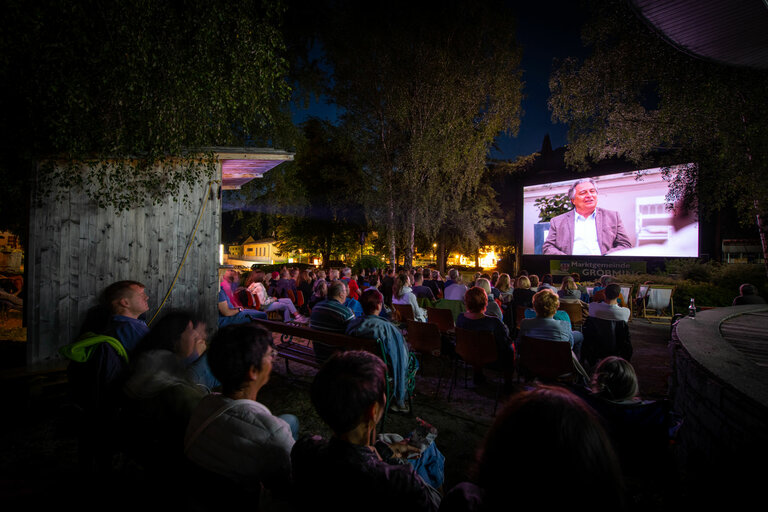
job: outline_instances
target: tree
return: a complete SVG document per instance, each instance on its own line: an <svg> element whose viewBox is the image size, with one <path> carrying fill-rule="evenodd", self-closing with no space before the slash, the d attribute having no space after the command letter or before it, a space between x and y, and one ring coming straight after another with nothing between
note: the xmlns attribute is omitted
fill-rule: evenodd
<svg viewBox="0 0 768 512"><path fill-rule="evenodd" d="M612 157L622 157L639 164L693 164L674 174L666 166L670 187L669 202L682 201L688 206L697 206L701 218L726 208L738 210L742 223L756 222L766 257L768 253L765 219L767 210L768 184L764 177L768 156L768 95L768 71L728 66L693 58L676 50L654 33L622 3L597 2L593 7L593 14L583 33L585 42L592 47L592 54L582 62L567 58L552 75L550 82L552 118L570 124L567 163L583 168L591 162Z"/></svg>
<svg viewBox="0 0 768 512"><path fill-rule="evenodd" d="M365 184L360 166L355 157L344 129L318 119L310 119L302 125L303 137L299 144L294 162L285 163L271 170L260 180L253 180L239 191L232 193L228 200L233 210L239 210L246 220L244 226L273 226L280 252L295 252L299 249L312 253L321 254L325 265L329 264L332 255L355 254L358 247L358 233L366 227L363 203ZM258 205L258 211L249 213L250 205Z"/></svg>
<svg viewBox="0 0 768 512"><path fill-rule="evenodd" d="M0 164L3 176L22 183L34 164L49 157L72 165L42 167L37 184L45 194L61 188L82 187L99 205L125 209L148 200L155 202L179 197L184 185L209 179L213 168L212 153L203 149L211 146L263 144L277 136L289 137L291 133L284 106L290 91L285 79L287 69L280 27L284 7L276 1L245 0L241 2L150 2L131 0L117 2L45 0L33 3L14 0L5 3L0 42L0 69L3 155ZM83 174L82 162L90 164L92 172Z"/></svg>
<svg viewBox="0 0 768 512"><path fill-rule="evenodd" d="M417 233L433 238L448 228L446 222L456 223L458 205L472 204L473 194L478 194L489 147L498 134L504 131L515 133L518 128L522 85L519 72L520 53L514 39L514 23L510 10L500 2L398 2L376 6L340 1L334 3L333 15L322 38L333 80L329 95L342 108L347 125L353 131L374 200L368 202L368 214L387 238L391 263L396 263L397 233L405 234L405 264L410 267Z"/></svg>

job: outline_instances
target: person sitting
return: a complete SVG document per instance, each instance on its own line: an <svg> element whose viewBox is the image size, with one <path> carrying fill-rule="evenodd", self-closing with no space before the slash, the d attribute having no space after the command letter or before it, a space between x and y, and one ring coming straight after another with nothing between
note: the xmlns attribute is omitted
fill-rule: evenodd
<svg viewBox="0 0 768 512"><path fill-rule="evenodd" d="M517 340L521 340L524 336L553 341L569 342L577 357L580 352L583 336L581 332L572 330L570 321L565 321L553 319L559 308L559 298L552 290L546 289L536 293L533 298L533 308L536 314L536 318L526 318L521 321Z"/></svg>
<svg viewBox="0 0 768 512"><path fill-rule="evenodd" d="M485 291L488 298L485 314L489 316L493 316L498 318L503 321L503 313L500 307L493 298L490 283L488 279L481 277L476 280L476 286L480 287Z"/></svg>
<svg viewBox="0 0 768 512"><path fill-rule="evenodd" d="M414 319L420 322L426 322L426 309L420 307L416 297L411 290L409 276L405 273L401 273L396 277L393 291L392 304L406 305L410 305L413 311Z"/></svg>
<svg viewBox="0 0 768 512"><path fill-rule="evenodd" d="M489 301L486 291L480 287L472 287L466 293L464 299L466 311L458 315L455 326L460 328L478 331L489 331L493 333L498 355L498 364L504 373L505 384L510 385L514 366L514 349L511 343L507 326L498 317L486 315L486 311ZM481 368L473 368L473 375L476 383L483 383L485 378Z"/></svg>
<svg viewBox="0 0 768 512"><path fill-rule="evenodd" d="M540 281L538 275L534 274L529 274L528 278L530 282L530 288L535 291L538 291L538 289L540 285Z"/></svg>
<svg viewBox="0 0 768 512"><path fill-rule="evenodd" d="M132 359L131 370L122 389L126 399L121 417L130 442L132 446L131 453L145 469L160 475L167 471L179 471L183 465L183 438L192 412L200 401L209 391L206 387L197 384L190 374L190 366L201 357L206 350L205 335L205 323L191 313L184 311L171 311L154 323L148 334L141 340Z"/></svg>
<svg viewBox="0 0 768 512"><path fill-rule="evenodd" d="M291 278L290 272L287 268L283 267L279 274L279 278L274 285L273 291L270 295L277 298L288 299L290 302L289 294L289 290L295 299L297 289L295 280Z"/></svg>
<svg viewBox="0 0 768 512"><path fill-rule="evenodd" d="M254 309L247 309L241 306L235 297L230 285L236 278L236 272L229 268L224 275L224 279L222 280L218 297L218 326L221 327L228 325L238 324L250 322L254 319L267 319L267 313Z"/></svg>
<svg viewBox="0 0 768 512"><path fill-rule="evenodd" d="M445 300L462 300L468 288L464 283L463 285L461 274L455 269L451 269L449 272L449 280L446 281L443 296Z"/></svg>
<svg viewBox="0 0 768 512"><path fill-rule="evenodd" d="M440 512L505 511L510 509L510 500L521 510L561 510L577 508L608 512L626 510L622 472L609 436L596 413L580 397L563 387L542 385L514 394L498 413L479 450L471 480L459 483L446 494L441 503ZM524 471L510 462L514 460L524 461Z"/></svg>
<svg viewBox="0 0 768 512"><path fill-rule="evenodd" d="M536 292L531 289L531 282L527 276L520 276L513 291L513 303L515 307L523 307L527 308L532 307L532 299Z"/></svg>
<svg viewBox="0 0 768 512"><path fill-rule="evenodd" d="M380 290L384 297L385 303L388 307L391 307L392 303L393 290L395 281L395 271L392 267L385 268L384 274L381 280Z"/></svg>
<svg viewBox="0 0 768 512"><path fill-rule="evenodd" d="M544 289L549 289L557 293L558 291L557 287L554 286L553 282L553 278L552 274L544 274L541 279L541 282L538 287L537 291L540 291Z"/></svg>
<svg viewBox="0 0 768 512"><path fill-rule="evenodd" d="M308 302L313 293L312 284L312 280L310 274L307 270L301 270L297 279L297 300L299 299L298 292L301 292L303 299L303 304L299 308L299 312L304 316L309 315Z"/></svg>
<svg viewBox="0 0 768 512"><path fill-rule="evenodd" d="M286 297L280 298L269 296L264 285L265 273L261 270L256 270L251 273L246 281L247 284L246 291L252 294L257 298L260 305L260 311L267 312L275 311L282 312L285 323L286 322L308 323L308 319L304 317L299 313L292 300ZM283 289L290 289L286 284Z"/></svg>
<svg viewBox="0 0 768 512"><path fill-rule="evenodd" d="M340 280L346 283L349 289L348 296L355 300L359 300L359 288L358 284L357 279L353 279L352 274L352 269L348 267L341 269Z"/></svg>
<svg viewBox="0 0 768 512"><path fill-rule="evenodd" d="M401 332L397 326L381 315L384 306L383 301L383 296L377 289L368 289L361 294L360 303L364 314L360 317L353 320L347 325L346 334L366 338L378 339L382 341L386 349L386 355L392 366L394 377L394 395L396 402L390 406L391 409L400 412L407 412L407 382L409 367L417 360L413 359Z"/></svg>
<svg viewBox="0 0 768 512"><path fill-rule="evenodd" d="M320 417L333 432L329 440L316 436L302 438L294 445L291 456L297 510L317 509L350 512L364 508L369 511L391 512L396 510L436 512L439 507L441 496L437 489L426 482L409 461L417 462L428 455L426 451L417 459L409 459L409 454L417 455L418 449L406 442L388 444L376 436L376 425L380 422L386 407L386 364L378 357L365 351L347 351L334 354L318 371L312 384L310 394L312 403ZM433 441L427 450L437 450ZM439 486L442 480L439 474L436 479Z"/></svg>
<svg viewBox="0 0 768 512"><path fill-rule="evenodd" d="M274 416L268 408L257 400L260 390L267 384L277 352L272 346L272 334L259 325L251 323L226 326L220 329L213 338L208 349L208 359L212 372L222 384L222 393L210 393L202 399L192 413L184 438L185 452L188 459L198 467L234 483L245 494L258 497L262 485L270 497L286 502L290 487L290 453L298 433L298 419L292 415Z"/></svg>
<svg viewBox="0 0 768 512"><path fill-rule="evenodd" d="M73 401L82 412L78 428L80 461L86 471L109 472L112 468L112 458L119 450L120 439L115 438L114 433L119 425L119 413L123 403L122 387L130 371L129 363L139 343L150 330L141 317L149 308L145 286L138 281L123 280L110 284L102 293L99 306L95 310L99 318L90 318L81 335L77 340L61 348L60 353L69 360L67 376ZM90 327L100 327L103 332L91 332Z"/></svg>
<svg viewBox="0 0 768 512"><path fill-rule="evenodd" d="M765 304L766 302L764 298L757 294L757 289L753 284L745 283L740 286L739 290L740 294L734 298L732 306L751 304Z"/></svg>
<svg viewBox="0 0 768 512"><path fill-rule="evenodd" d="M311 310L314 306L320 302L321 302L327 299L328 282L324 279L317 278L313 287L313 292L308 301L308 308Z"/></svg>
<svg viewBox="0 0 768 512"><path fill-rule="evenodd" d="M617 404L636 404L639 400L639 383L633 366L623 358L616 356L608 356L598 362L593 372L590 384L592 395Z"/></svg>
<svg viewBox="0 0 768 512"><path fill-rule="evenodd" d="M363 309L360 303L357 299L350 296L351 291L348 283L342 280L340 280L344 285L346 290L347 296L344 302L344 306L350 309L354 314L356 318L362 317L364 313Z"/></svg>
<svg viewBox="0 0 768 512"><path fill-rule="evenodd" d="M506 273L501 273L497 281L496 287L500 293L499 297L503 304L507 305L513 302L514 289L513 289L510 276Z"/></svg>
<svg viewBox="0 0 768 512"><path fill-rule="evenodd" d="M581 292L575 282L571 276L565 276L563 279L560 290L556 291L561 301L580 301L582 296Z"/></svg>
<svg viewBox="0 0 768 512"><path fill-rule="evenodd" d="M433 302L436 300L436 296L430 287L426 285L426 281L424 279L424 272L418 272L414 274L414 282L413 284L412 293L416 296L417 300L423 299L427 299ZM429 273L428 269L426 272Z"/></svg>
<svg viewBox="0 0 768 512"><path fill-rule="evenodd" d="M338 280L332 282L328 287L326 299L318 303L313 307L310 319L310 327L316 329L344 333L348 324L355 316L353 312L349 308L344 305L347 297L346 287L344 283Z"/></svg>
<svg viewBox="0 0 768 512"><path fill-rule="evenodd" d="M604 301L598 302L589 302L589 316L609 320L614 320L629 321L630 313L630 309L619 306L617 301L621 294L621 288L617 283L612 283L607 285L604 291Z"/></svg>

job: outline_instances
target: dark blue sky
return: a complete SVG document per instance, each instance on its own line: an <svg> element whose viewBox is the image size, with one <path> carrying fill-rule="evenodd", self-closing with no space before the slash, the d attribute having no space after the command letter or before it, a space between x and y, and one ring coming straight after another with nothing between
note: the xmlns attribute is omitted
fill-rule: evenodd
<svg viewBox="0 0 768 512"><path fill-rule="evenodd" d="M567 125L552 123L547 104L549 93L549 80L553 59L571 56L584 56L584 51L581 46L580 29L585 16L579 0L557 1L513 2L518 13L517 39L523 50L522 64L524 86L523 115L517 137L502 136L497 139L498 150L492 150L490 157L510 160L539 151L545 135L549 133L553 149L566 144ZM335 110L322 102L312 103L307 110L293 109L295 122L300 123L311 115L335 121Z"/></svg>

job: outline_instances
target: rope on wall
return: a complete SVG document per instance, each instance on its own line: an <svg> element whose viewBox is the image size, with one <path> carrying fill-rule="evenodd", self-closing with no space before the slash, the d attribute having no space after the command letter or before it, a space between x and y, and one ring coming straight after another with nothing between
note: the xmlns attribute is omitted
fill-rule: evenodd
<svg viewBox="0 0 768 512"><path fill-rule="evenodd" d="M213 180L208 182L208 188L205 192L199 215L181 261L173 280L163 300L155 313L147 324L150 325L157 316L170 296L186 260L194 240L208 203L212 198L211 190L214 183L218 183L218 180Z"/></svg>

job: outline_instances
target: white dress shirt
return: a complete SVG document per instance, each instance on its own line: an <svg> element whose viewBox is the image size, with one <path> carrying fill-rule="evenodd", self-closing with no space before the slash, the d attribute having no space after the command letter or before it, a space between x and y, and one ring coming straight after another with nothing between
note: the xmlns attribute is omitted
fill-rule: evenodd
<svg viewBox="0 0 768 512"><path fill-rule="evenodd" d="M601 255L597 238L596 219L596 209L591 215L584 217L575 211L574 235L572 255Z"/></svg>

